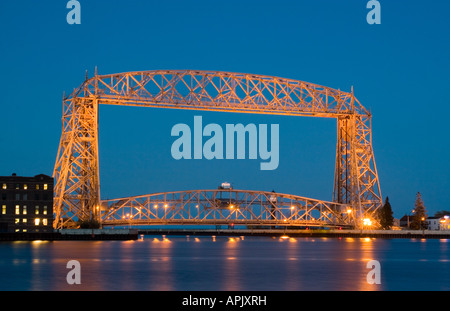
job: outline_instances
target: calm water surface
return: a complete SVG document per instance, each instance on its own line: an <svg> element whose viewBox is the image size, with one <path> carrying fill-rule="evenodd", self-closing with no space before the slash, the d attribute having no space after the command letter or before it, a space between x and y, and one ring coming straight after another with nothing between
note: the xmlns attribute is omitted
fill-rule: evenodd
<svg viewBox="0 0 450 311"><path fill-rule="evenodd" d="M307 238L285 239L266 237L242 237L238 238L218 237L176 237L146 236L136 241L68 241L0 242L0 290L156 290L266 290L270 291L327 290L450 290L450 239L397 239ZM67 285L66 276L70 269L66 268L67 261L75 259L81 263L81 285ZM370 270L366 266L367 262L374 259L381 263L381 285L368 284L366 277Z"/></svg>

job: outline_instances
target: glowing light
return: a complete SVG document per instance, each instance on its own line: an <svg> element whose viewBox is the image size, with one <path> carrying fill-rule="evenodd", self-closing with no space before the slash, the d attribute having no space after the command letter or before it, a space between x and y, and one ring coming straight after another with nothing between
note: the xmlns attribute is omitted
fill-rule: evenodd
<svg viewBox="0 0 450 311"><path fill-rule="evenodd" d="M164 208L167 208L168 206L168 204L166 204L165 203Z"/></svg>
<svg viewBox="0 0 450 311"><path fill-rule="evenodd" d="M154 204L154 207L155 209L159 207L158 206L157 204Z"/></svg>
<svg viewBox="0 0 450 311"><path fill-rule="evenodd" d="M194 240L196 241L194 242L200 242L200 239L196 237Z"/></svg>
<svg viewBox="0 0 450 311"><path fill-rule="evenodd" d="M155 239L154 237L153 242L157 242L155 243L160 242L156 237Z"/></svg>
<svg viewBox="0 0 450 311"><path fill-rule="evenodd" d="M284 235L279 238L281 239L289 239L289 236L285 235Z"/></svg>
<svg viewBox="0 0 450 311"><path fill-rule="evenodd" d="M233 209L234 207L235 206L231 204L230 207L230 209Z"/></svg>
<svg viewBox="0 0 450 311"><path fill-rule="evenodd" d="M291 210L293 210L295 207L296 206L291 206Z"/></svg>
<svg viewBox="0 0 450 311"><path fill-rule="evenodd" d="M347 209L347 214L351 214L352 213L352 209Z"/></svg>
<svg viewBox="0 0 450 311"><path fill-rule="evenodd" d="M39 244L46 243L49 241L43 240L35 240L30 243L35 244Z"/></svg>
<svg viewBox="0 0 450 311"><path fill-rule="evenodd" d="M289 238L289 242L296 242L296 239L294 238Z"/></svg>
<svg viewBox="0 0 450 311"><path fill-rule="evenodd" d="M229 242L234 243L235 241L235 239L233 238L229 238Z"/></svg>
<svg viewBox="0 0 450 311"><path fill-rule="evenodd" d="M363 225L366 226L370 226L372 225L372 221L368 218L364 218L366 219L363 219Z"/></svg>

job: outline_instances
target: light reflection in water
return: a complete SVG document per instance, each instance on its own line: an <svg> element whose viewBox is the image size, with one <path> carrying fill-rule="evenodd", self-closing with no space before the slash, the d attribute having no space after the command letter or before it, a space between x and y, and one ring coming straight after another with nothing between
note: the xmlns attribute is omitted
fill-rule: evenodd
<svg viewBox="0 0 450 311"><path fill-rule="evenodd" d="M239 268L240 261L237 257L239 252L240 243L236 243L237 239L231 236L225 244L224 251L224 257L229 260L225 260L224 265L223 272L222 276L223 282L222 286L224 291L236 291L240 290L240 281L241 283L240 277L242 277Z"/></svg>
<svg viewBox="0 0 450 311"><path fill-rule="evenodd" d="M367 290L404 289L449 290L450 268L450 244L448 239L437 240L384 239L362 238L298 238L214 237L203 237L197 238L200 243L193 243L195 238L178 237L147 236L141 241L95 241L13 242L0 244L0 290L7 290ZM67 285L67 262L73 259L81 262L81 286ZM370 270L366 266L370 260L378 260L381 265L381 285L367 283L367 274Z"/></svg>

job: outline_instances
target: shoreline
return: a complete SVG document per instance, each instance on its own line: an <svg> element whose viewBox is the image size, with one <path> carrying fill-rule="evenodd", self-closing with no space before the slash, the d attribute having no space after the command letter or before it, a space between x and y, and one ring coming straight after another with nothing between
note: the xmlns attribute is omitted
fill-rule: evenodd
<svg viewBox="0 0 450 311"><path fill-rule="evenodd" d="M178 235L201 236L256 236L279 237L283 236L296 237L325 237L336 238L345 237L368 238L401 238L450 239L450 231L410 230L330 230L276 229L217 229L138 229L139 235Z"/></svg>
<svg viewBox="0 0 450 311"><path fill-rule="evenodd" d="M0 241L35 241L40 240L51 241L96 240L138 240L140 236L145 235L191 236L229 236L282 237L282 236L303 238L312 237L345 238L347 237L358 238L382 238L391 239L395 238L408 239L418 238L421 239L450 239L450 231L412 230L327 230L281 229L64 229L53 232L39 233L0 233Z"/></svg>

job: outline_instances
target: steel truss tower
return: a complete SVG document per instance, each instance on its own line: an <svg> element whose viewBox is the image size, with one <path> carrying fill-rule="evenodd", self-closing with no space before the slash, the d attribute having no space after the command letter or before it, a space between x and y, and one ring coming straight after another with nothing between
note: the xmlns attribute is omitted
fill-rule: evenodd
<svg viewBox="0 0 450 311"><path fill-rule="evenodd" d="M154 71L132 72L108 75L97 75L84 81L71 95L63 99L62 133L54 170L55 186L54 194L55 228L67 227L76 220L101 220L98 141L98 105L102 104L232 112L337 118L337 146L333 202L352 206L352 218L356 227L362 225L362 218L371 217L382 204L382 198L372 145L371 114L361 105L352 92L346 92L306 82L276 77L226 72L182 70L156 70Z"/></svg>

